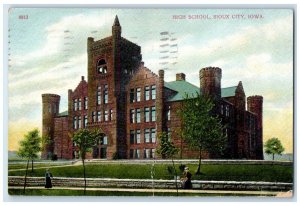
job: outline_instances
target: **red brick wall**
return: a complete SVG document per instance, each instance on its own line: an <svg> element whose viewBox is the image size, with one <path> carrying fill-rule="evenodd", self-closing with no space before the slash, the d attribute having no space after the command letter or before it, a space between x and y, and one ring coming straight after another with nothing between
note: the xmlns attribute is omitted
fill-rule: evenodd
<svg viewBox="0 0 300 206"><path fill-rule="evenodd" d="M71 137L69 136L68 127L68 117L66 116L62 116L64 117L58 117L54 119L55 130L54 133L54 143L55 141L54 148L54 154L56 154L59 159L71 159L73 158L72 149L73 151L73 146Z"/></svg>
<svg viewBox="0 0 300 206"><path fill-rule="evenodd" d="M68 125L69 135L71 135L79 129L84 127L84 116L88 114L88 110L85 109L85 104L84 100L86 96L87 98L88 85L84 77L81 77L81 80L77 87L76 87L74 91L70 90L68 92ZM77 106L76 112L74 108L74 102L76 98L78 103L78 99L81 99L81 106L79 110ZM75 115L77 118L77 129L73 129L73 123ZM72 147L72 158L75 151L77 152L76 157L78 156L78 149ZM78 117L81 117L81 123L79 128L78 121ZM73 144L72 139L70 144L74 145Z"/></svg>
<svg viewBox="0 0 300 206"><path fill-rule="evenodd" d="M127 149L127 158L130 158L130 149L134 150L139 149L140 151L140 159L144 159L144 149L152 149L156 148L157 141L154 143L148 142L150 143L145 143L144 134L144 129L156 128L157 121L151 121L151 109L149 110L150 122L144 122L145 117L144 115L145 107L152 108L150 107L156 106L156 100L151 99L151 92L150 92L150 99L146 101L145 98L145 87L149 85L150 91L151 91L151 86L154 85L156 86L156 93L157 95L158 81L158 76L145 67L141 66L134 75L130 81L127 87L127 110L126 108L127 117L125 121L127 122L127 129L126 142L128 146ZM140 109L141 113L140 117L141 121L140 123L130 123L130 109ZM139 143L130 144L130 130L135 130L139 129L141 133L141 142ZM139 103L136 101L130 104L130 90L134 88L135 94L135 100L136 98L136 91L137 87L141 89L141 94ZM158 98L158 95L155 96ZM157 114L157 108L156 111ZM135 115L136 118L136 112Z"/></svg>

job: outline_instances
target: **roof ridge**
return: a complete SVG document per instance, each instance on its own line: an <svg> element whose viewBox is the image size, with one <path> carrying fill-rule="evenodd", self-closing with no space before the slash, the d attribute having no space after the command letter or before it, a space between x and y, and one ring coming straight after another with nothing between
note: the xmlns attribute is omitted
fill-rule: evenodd
<svg viewBox="0 0 300 206"><path fill-rule="evenodd" d="M223 89L235 87L238 87L236 86L231 86L227 87L220 88Z"/></svg>

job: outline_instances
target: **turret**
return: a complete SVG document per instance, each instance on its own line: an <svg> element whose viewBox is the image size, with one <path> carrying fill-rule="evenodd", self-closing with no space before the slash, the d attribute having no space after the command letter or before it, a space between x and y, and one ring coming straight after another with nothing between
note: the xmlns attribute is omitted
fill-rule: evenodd
<svg viewBox="0 0 300 206"><path fill-rule="evenodd" d="M53 145L54 131L54 118L59 114L59 110L60 96L55 94L42 94L42 112L43 110L42 117L42 136L44 137L48 137L50 141L48 142L50 143L46 144L42 153L42 158L44 159L48 158L51 153L53 154L53 149L54 149Z"/></svg>
<svg viewBox="0 0 300 206"><path fill-rule="evenodd" d="M263 148L262 144L263 132L263 97L258 95L254 95L256 96L249 96L247 99L247 110L256 114L257 116L257 139L256 137L257 145L257 149L256 153L257 159L263 159L263 153L262 148Z"/></svg>
<svg viewBox="0 0 300 206"><path fill-rule="evenodd" d="M207 95L213 98L219 99L220 97L221 99L221 83L222 71L220 68L216 67L207 67L202 69L201 69L199 73L200 81L200 91L202 95Z"/></svg>
<svg viewBox="0 0 300 206"><path fill-rule="evenodd" d="M116 15L113 26L112 27L112 36L117 38L121 38L121 27L119 21L118 16Z"/></svg>
<svg viewBox="0 0 300 206"><path fill-rule="evenodd" d="M258 118L258 124L259 128L262 128L262 122L263 106L263 97L261 96L256 95L254 96L249 96L247 99L247 110L256 114L257 114Z"/></svg>

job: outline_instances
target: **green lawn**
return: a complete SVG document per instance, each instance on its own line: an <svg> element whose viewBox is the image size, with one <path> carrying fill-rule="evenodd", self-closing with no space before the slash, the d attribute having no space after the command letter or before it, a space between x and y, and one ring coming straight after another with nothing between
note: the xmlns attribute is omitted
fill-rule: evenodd
<svg viewBox="0 0 300 206"><path fill-rule="evenodd" d="M73 190L51 189L47 190L45 189L29 189L27 188L24 194L22 189L9 189L8 191L9 195L16 195L37 196L83 196L85 191L81 190ZM152 192L137 192L115 191L86 191L86 196L148 196L149 198L154 195L153 194ZM244 195L232 193L233 194L208 193L210 194L196 193L179 193L179 196L216 196L214 197L223 196L259 196L255 194L242 194ZM154 196L177 196L176 192L156 192L155 191Z"/></svg>
<svg viewBox="0 0 300 206"><path fill-rule="evenodd" d="M194 175L197 165L195 164L188 164L189 168L193 175L192 179L205 180L243 181L257 181L280 182L293 182L293 166L267 165L219 165L207 164L200 166L203 174L199 176ZM100 163L96 164L90 164L86 165L86 169L87 177L102 178L112 178L135 179L151 179L151 165L143 164L144 165L132 164L107 164ZM78 166L50 168L50 169L54 177L83 177L83 169L82 165L76 165ZM168 173L167 166L166 164L156 164L154 167L154 179L173 179L173 176ZM43 177L44 175L45 169L35 169L33 173L29 172L29 176L34 176ZM10 171L9 176L23 176L26 171ZM178 174L182 174L181 173L177 164Z"/></svg>
<svg viewBox="0 0 300 206"><path fill-rule="evenodd" d="M44 167L59 166L65 165L69 165L72 163L56 163L47 162L43 163L34 163L34 170L35 168ZM26 162L23 164L24 163L20 164L8 164L8 168L9 170L14 169L26 169L27 164ZM31 169L31 161L29 164L29 169Z"/></svg>

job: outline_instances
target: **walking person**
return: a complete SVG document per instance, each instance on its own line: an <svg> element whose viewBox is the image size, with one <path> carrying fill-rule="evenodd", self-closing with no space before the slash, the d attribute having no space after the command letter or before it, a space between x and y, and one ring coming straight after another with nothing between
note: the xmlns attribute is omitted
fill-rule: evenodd
<svg viewBox="0 0 300 206"><path fill-rule="evenodd" d="M50 169L47 169L45 175L45 188L52 188L52 184L51 179L53 179L53 177L50 171L48 170Z"/></svg>

